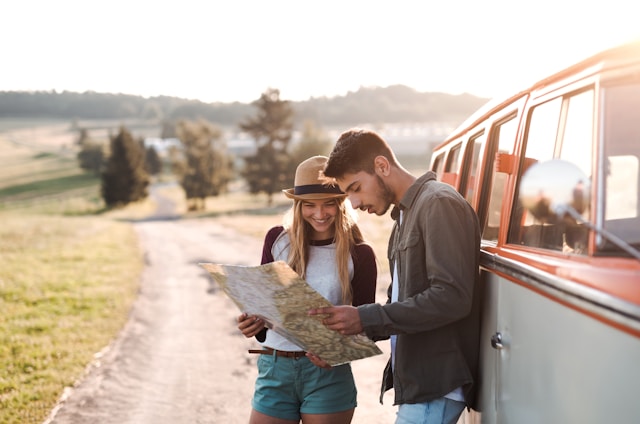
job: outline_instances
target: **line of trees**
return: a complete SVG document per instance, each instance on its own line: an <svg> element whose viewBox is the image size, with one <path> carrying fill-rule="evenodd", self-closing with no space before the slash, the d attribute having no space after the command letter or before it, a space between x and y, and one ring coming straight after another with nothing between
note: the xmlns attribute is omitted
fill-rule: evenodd
<svg viewBox="0 0 640 424"><path fill-rule="evenodd" d="M293 131L297 121L297 112L292 102L280 99L280 90L269 88L255 101L250 104L254 113L246 115L237 125L240 131L251 136L255 144L255 153L242 157L241 169L233 168L237 163L229 153L221 127L203 118L194 120L181 119L173 126L164 121L162 132L164 136L173 136L180 141L181 148L171 152L171 169L185 192L188 211L204 211L206 198L227 192L228 185L237 175L243 178L250 193L255 194L263 193L267 195L267 204L272 206L274 193L292 185L297 164L310 156L330 153L332 143L327 134L317 127L314 120L308 119L302 121L302 136L297 143L292 144ZM78 143L80 147L78 158L81 167L100 176L102 180L102 195L107 207L115 207L143 199L148 195L147 190L151 176L162 173L162 163L153 146L145 147L142 140L135 140L126 127L121 127L119 133L110 139L109 148L91 139L86 129L80 129ZM408 89L396 87L396 94ZM371 103L376 103L371 95Z"/></svg>
<svg viewBox="0 0 640 424"><path fill-rule="evenodd" d="M143 119L176 122L180 120L196 120L200 118L223 127L235 127L250 113L253 105L239 102L225 103L211 103L166 96L160 96L147 98L132 95L89 92L84 93L47 91L26 92L0 91L0 117L60 118L72 120L103 119ZM435 92L419 92L402 84L386 87L362 87L343 96L311 98L305 101L290 102L296 126L307 120L312 120L324 127L337 126L348 126L363 122L377 123L428 122L461 122L489 99L466 94L455 95Z"/></svg>
<svg viewBox="0 0 640 424"><path fill-rule="evenodd" d="M292 184L297 164L310 156L329 153L332 144L327 134L309 120L304 122L300 141L291 145L295 113L289 101L281 99L279 90L269 88L252 105L255 109L255 114L247 117L239 125L240 130L250 135L256 144L255 154L244 156L242 169L234 169L234 158L228 151L223 132L220 127L205 120L180 120L171 132L180 140L180 148L171 150L170 161L171 169L185 193L188 211L204 211L206 197L214 197L227 192L229 183L238 175L244 179L251 194L265 193L269 207L273 201L273 194ZM101 177L101 193L108 208L118 207L146 198L151 177L162 173L162 160L153 146L145 146L142 139L136 140L126 127L121 126L117 135L110 138L108 146L92 139L86 129L80 129L77 143L79 147L77 158L82 168Z"/></svg>

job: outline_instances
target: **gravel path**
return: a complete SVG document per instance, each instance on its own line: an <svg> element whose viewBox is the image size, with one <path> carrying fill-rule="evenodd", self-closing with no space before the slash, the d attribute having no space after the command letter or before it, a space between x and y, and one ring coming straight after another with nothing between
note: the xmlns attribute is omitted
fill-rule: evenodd
<svg viewBox="0 0 640 424"><path fill-rule="evenodd" d="M180 219L172 214L173 206L165 199L158 197L158 215L134 224L146 257L146 266L142 278L140 292L125 328L114 342L97 356L84 378L76 387L69 389L46 423L51 424L126 424L247 423L250 410L250 402L256 373L255 356L246 352L255 343L244 338L235 327L235 318L239 312L233 303L217 288L197 262L255 265L259 263L262 240L240 235L231 229L218 225L214 219ZM353 422L366 424L393 423L395 415L389 392L382 407L377 400L382 370L387 359L388 346L384 343L379 343L385 354L354 362L353 367L359 392L359 403Z"/></svg>

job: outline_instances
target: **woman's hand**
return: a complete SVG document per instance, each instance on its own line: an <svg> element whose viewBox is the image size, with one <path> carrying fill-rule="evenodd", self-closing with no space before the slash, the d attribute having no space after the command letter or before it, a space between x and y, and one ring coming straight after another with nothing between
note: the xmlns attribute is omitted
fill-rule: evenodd
<svg viewBox="0 0 640 424"><path fill-rule="evenodd" d="M238 328L242 333L245 337L250 338L256 336L265 326L265 322L256 315L249 315L243 312L237 319L238 324Z"/></svg>
<svg viewBox="0 0 640 424"><path fill-rule="evenodd" d="M329 369L333 367L325 361L323 360L319 357L311 352L307 352L306 355L313 364L321 368Z"/></svg>

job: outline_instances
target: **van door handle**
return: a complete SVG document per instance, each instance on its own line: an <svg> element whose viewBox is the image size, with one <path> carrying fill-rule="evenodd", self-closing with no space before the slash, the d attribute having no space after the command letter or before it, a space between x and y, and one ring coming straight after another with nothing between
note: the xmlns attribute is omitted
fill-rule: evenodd
<svg viewBox="0 0 640 424"><path fill-rule="evenodd" d="M496 332L491 338L491 346L495 349L500 350L504 348L504 346L502 343L502 336L500 332Z"/></svg>

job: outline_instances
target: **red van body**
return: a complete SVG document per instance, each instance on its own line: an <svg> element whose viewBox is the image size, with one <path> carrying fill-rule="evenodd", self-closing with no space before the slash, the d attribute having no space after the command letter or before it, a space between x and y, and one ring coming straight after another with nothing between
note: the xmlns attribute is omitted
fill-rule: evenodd
<svg viewBox="0 0 640 424"><path fill-rule="evenodd" d="M485 105L433 150L430 167L440 179L455 186L477 211L483 231L481 262L483 307L481 350L480 411L465 415L460 422L525 424L588 423L640 423L640 414L636 404L640 391L640 178L640 43L630 43L598 54L557 73L508 98ZM567 166L541 168L553 162L569 163L585 177L577 179Z"/></svg>

